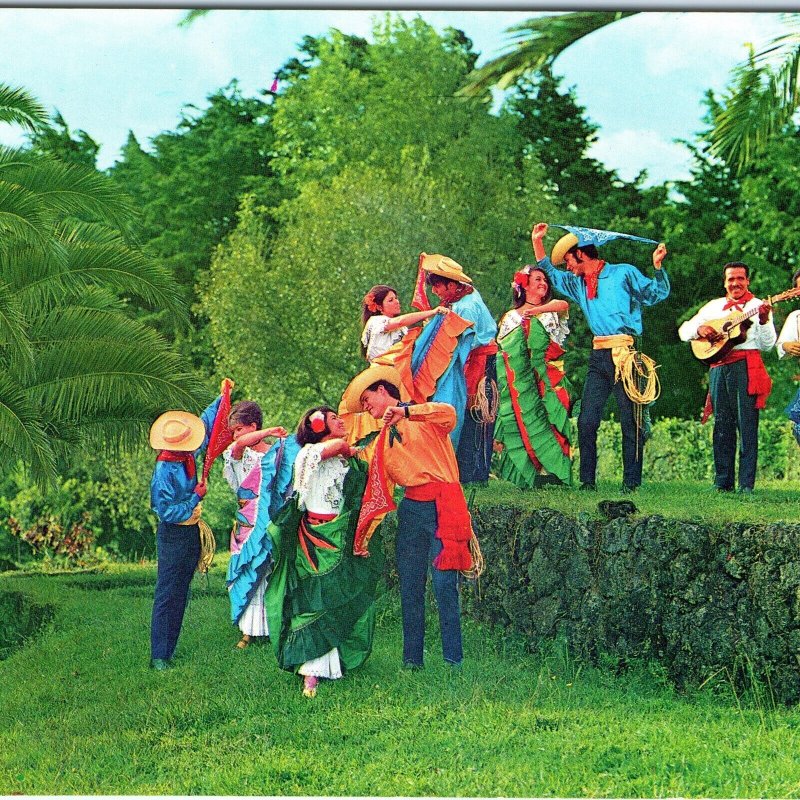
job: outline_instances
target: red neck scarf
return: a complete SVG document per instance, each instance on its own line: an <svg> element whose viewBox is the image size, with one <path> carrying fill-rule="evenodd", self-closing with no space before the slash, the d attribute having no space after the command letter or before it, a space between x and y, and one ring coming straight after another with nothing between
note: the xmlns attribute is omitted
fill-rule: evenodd
<svg viewBox="0 0 800 800"><path fill-rule="evenodd" d="M723 307L724 312L725 311L733 307L737 308L738 310L742 310L745 304L755 297L749 290L743 294L741 298L737 300L728 300Z"/></svg>
<svg viewBox="0 0 800 800"><path fill-rule="evenodd" d="M190 480L196 477L196 464L193 452L179 452L166 450L162 450L157 457L157 461L176 462L183 463L187 476Z"/></svg>
<svg viewBox="0 0 800 800"><path fill-rule="evenodd" d="M580 262L572 272L577 275L583 277L587 287L587 296L590 300L597 297L599 275L605 265L606 261L594 261L590 263Z"/></svg>

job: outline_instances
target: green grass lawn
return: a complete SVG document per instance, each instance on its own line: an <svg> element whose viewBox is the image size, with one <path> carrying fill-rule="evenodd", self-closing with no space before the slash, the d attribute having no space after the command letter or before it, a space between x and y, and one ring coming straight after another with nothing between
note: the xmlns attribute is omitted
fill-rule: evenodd
<svg viewBox="0 0 800 800"><path fill-rule="evenodd" d="M269 647L234 650L238 632L229 623L222 557L212 569L208 591L197 578L173 670L160 673L148 670L149 622L155 573L152 565L115 566L102 574L50 577L0 576L0 592L24 592L34 603L52 603L56 612L45 630L0 664L0 794L409 795L470 796L800 796L800 712L736 699L720 680L689 696L680 696L662 682L657 669L642 666L624 674L577 665L553 644L545 656L527 656L523 642L465 620L465 668L453 675L442 663L436 626L430 619L425 671L414 673L400 671L401 637L396 594L382 596L374 654L363 667L337 682L323 682L315 700L302 699L298 677L278 670Z"/></svg>
<svg viewBox="0 0 800 800"><path fill-rule="evenodd" d="M476 489L475 502L479 504L501 503L534 509L545 506L573 516L583 512L592 517L600 516L597 506L601 500L631 500L643 516L657 514L670 518L690 520L700 523L724 525L733 522L800 522L797 483L789 481L758 480L754 494L718 493L709 483L697 481L645 483L634 494L622 495L620 482L598 481L596 492L587 492L561 486L546 486L534 491L521 491L508 482L492 479L487 487Z"/></svg>

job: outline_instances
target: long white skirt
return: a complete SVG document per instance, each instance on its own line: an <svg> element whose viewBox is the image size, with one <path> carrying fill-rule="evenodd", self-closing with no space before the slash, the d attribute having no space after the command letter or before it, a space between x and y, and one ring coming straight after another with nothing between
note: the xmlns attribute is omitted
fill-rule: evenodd
<svg viewBox="0 0 800 800"><path fill-rule="evenodd" d="M241 616L238 624L242 633L247 635L256 637L269 635L264 599L268 579L264 578L259 584L251 600L245 609Z"/></svg>
<svg viewBox="0 0 800 800"><path fill-rule="evenodd" d="M306 662L299 667L298 674L306 676L314 676L329 679L337 679L342 677L338 648L335 647L324 655Z"/></svg>

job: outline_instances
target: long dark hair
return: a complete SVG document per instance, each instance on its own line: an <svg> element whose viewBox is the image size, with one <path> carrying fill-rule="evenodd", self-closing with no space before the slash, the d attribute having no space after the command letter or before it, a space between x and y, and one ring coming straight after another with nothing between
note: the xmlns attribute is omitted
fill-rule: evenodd
<svg viewBox="0 0 800 800"><path fill-rule="evenodd" d="M336 413L332 408L326 405L320 405L312 408L305 412L301 418L298 425L296 436L298 443L303 446L307 444L314 444L323 440L330 432L327 422L327 413ZM324 428L320 431L314 431L311 426L311 418L316 412L321 412L325 420Z"/></svg>
<svg viewBox="0 0 800 800"><path fill-rule="evenodd" d="M381 307L383 302L389 293L394 292L397 296L397 291L392 287L388 285L376 285L371 288L362 301L362 325L365 325L368 319L379 314L383 313ZM371 305L375 307L373 311L370 307Z"/></svg>
<svg viewBox="0 0 800 800"><path fill-rule="evenodd" d="M526 301L526 287L518 284L514 282L512 292L512 300L514 308L520 308ZM535 266L531 267L526 265L525 271L527 269L529 277L534 272L541 272L544 276L548 287L548 291L542 301L542 305L552 299L552 285L546 273L540 268Z"/></svg>

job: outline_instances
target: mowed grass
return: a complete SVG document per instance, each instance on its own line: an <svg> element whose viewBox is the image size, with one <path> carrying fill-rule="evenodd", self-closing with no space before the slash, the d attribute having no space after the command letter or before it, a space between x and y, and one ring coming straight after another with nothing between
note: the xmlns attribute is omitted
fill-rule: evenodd
<svg viewBox="0 0 800 800"><path fill-rule="evenodd" d="M146 565L117 566L100 575L48 577L0 576L0 591L22 591L36 603L52 603L57 611L48 628L0 664L0 794L127 794L429 796L657 796L794 797L800 795L800 713L735 698L723 680L690 695L678 695L643 665L624 674L575 664L557 645L538 657L526 654L525 642L464 620L466 660L462 672L453 674L441 661L437 626L430 614L425 671L416 673L400 671L401 637L397 596L392 592L381 596L374 653L365 665L337 682L323 682L315 701L302 698L298 677L278 670L269 647L234 650L238 632L229 624L222 557L212 569L208 591L197 578L173 670L159 674L147 668L154 567Z"/></svg>
<svg viewBox="0 0 800 800"><path fill-rule="evenodd" d="M585 513L591 518L599 518L598 503L603 500L624 500L633 502L641 515L658 515L721 527L729 523L744 522L763 524L780 522L793 523L800 522L800 510L798 506L798 484L791 481L757 481L754 494L719 493L706 481L645 482L634 494L622 494L620 481L598 481L596 493L562 486L545 486L540 489L522 491L506 481L492 479L488 486L475 489L475 504L505 504L531 509L549 507L570 516ZM576 472L574 476L575 488L579 485ZM469 500L473 491L468 489L467 496Z"/></svg>

